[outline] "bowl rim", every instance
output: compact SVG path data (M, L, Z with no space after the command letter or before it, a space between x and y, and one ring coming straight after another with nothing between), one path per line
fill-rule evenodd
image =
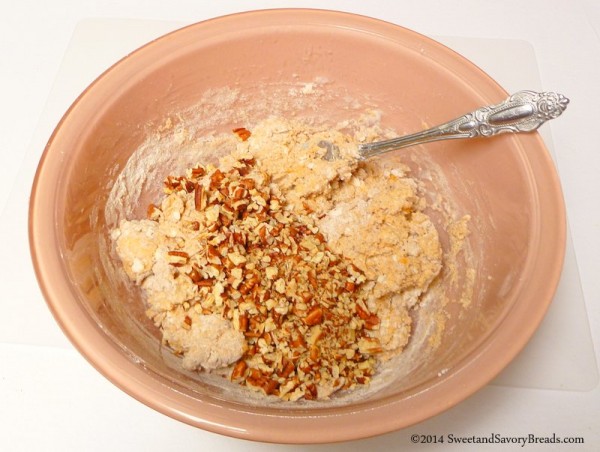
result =
M53 193L45 187L55 185L61 162L57 155L72 138L67 133L71 117L85 110L89 93L102 88L108 79L118 76L123 65L129 65L162 51L183 36L203 35L208 29L227 30L232 24L236 30L287 19L292 24L318 23L327 26L343 26L389 38L416 40L435 55L458 61L463 69L481 82L486 96L502 98L508 95L499 85L479 68L459 54L434 40L404 27L377 19L351 13L319 9L286 8L250 11L221 16L180 28L146 44L117 62L103 73L83 91L63 116L46 145L34 178L29 207L29 239L31 256L39 286L51 312L65 334L82 355L103 375L122 390L148 406L173 418L209 431L239 438L278 443L324 443L364 438L408 427L448 409L471 395L492 380L524 347L539 325L555 293L562 269L566 240L566 218L560 183L551 157L537 132L519 138L518 142L532 175L540 172L549 176L549 183L536 191L540 207L538 213L547 219L552 218L552 224L538 239L538 253L530 258L526 265L545 275L542 281L535 281L526 291L539 301L534 305L518 303L502 322L507 326L484 341L482 347L425 390L416 392L400 406L400 401L386 400L373 407L321 412L308 411L305 416L285 416L269 417L269 422L259 422L260 415L231 404L214 405L195 400L176 390L165 391L163 386L127 356L106 335L77 301L67 278L57 279L56 265L60 265L62 259L53 225L47 218L54 218ZM523 151L524 147L540 149L531 160ZM420 404L425 396L436 399L436 403ZM541 241L552 238L552 247L543 247ZM513 320L527 317L525 324ZM451 384L454 391L444 391Z

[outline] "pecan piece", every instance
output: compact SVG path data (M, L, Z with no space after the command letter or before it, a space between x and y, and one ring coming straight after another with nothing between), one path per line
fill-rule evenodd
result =
M233 133L235 133L242 141L246 141L251 135L251 132L246 129L247 128L239 127L241 128L237 128L233 129Z
M354 292L356 289L356 285L354 282L348 281L345 284L344 289L348 292Z
M148 218L153 220L157 220L161 212L161 211L157 205L150 203L147 209L147 216Z
M206 171L204 167L200 165L197 166L191 169L191 174L193 178L198 178L204 176L206 173Z
M197 184L195 188L194 195L194 200L195 210L199 211L203 211L206 209L207 205L207 197L203 186L199 184Z
M234 367L232 371L230 379L233 381L242 379L244 377L247 367L247 366L246 362L242 359L242 360L238 361Z
M314 308L310 310L305 318L303 319L305 324L309 326L313 326L321 323L323 319L323 311L321 307L314 307Z
M189 258L188 253L181 251L174 250L172 251L168 251L167 256L168 254L168 263L175 267L180 267L184 265L188 262Z
M256 182L254 179L250 178L245 178L240 180L240 185L248 190L251 190L255 188L256 186Z
M198 268L196 266L192 266L192 268L188 274L193 283L199 283L202 279L201 275Z
M292 373L295 369L295 367L292 361L290 361L286 360L284 365L281 371L277 373L277 375L284 378L288 378Z
M219 169L215 169L213 173L211 174L210 179L210 188L212 189L217 188L222 181L225 177L225 175Z

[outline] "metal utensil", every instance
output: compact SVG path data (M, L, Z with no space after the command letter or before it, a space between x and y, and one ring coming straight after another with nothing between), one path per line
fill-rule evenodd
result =
M554 92L537 92L525 90L517 92L501 103L495 105L482 107L451 121L417 133L393 139L358 145L359 160L365 160L378 155L409 146L442 140L481 137L487 137L506 132L530 132L535 130L548 120L553 119L561 115L569 103L569 99L562 95ZM322 140L318 145L326 149L325 160L334 160L338 150L334 144Z

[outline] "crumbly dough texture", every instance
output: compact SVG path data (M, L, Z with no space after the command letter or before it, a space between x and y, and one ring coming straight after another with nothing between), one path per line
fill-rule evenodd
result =
M112 237L116 244L116 250L121 260L125 271L130 279L141 286L145 293L148 306L146 314L160 326L163 336L163 341L177 353L183 355L183 367L188 370L205 369L217 369L230 365L240 358L244 350L245 343L243 334L235 330L230 322L215 315L206 315L184 308L184 303L194 297L198 290L189 278L174 278L173 267L170 263L169 250L175 248L191 254L199 251L199 243L193 231L182 227L177 221L183 211L183 205L175 201L177 197L169 196L162 203L165 221L161 222L146 220L123 221L118 228L112 231ZM189 316L189 328L182 328L186 323L185 316Z
M443 253L436 228L424 211L427 206L424 197L420 195L417 182L411 178L407 166L381 159L359 162L357 158L358 141L378 139L377 115L368 115L361 120L365 126L352 136L338 130L310 127L300 121L272 118L258 125L248 140L241 143L233 157L256 158L258 165L266 171L297 213L314 218L331 249L352 261L368 277L370 292L370 307L383 319L378 333L385 351L380 358L387 359L401 352L409 340L412 320L409 312L442 269ZM324 141L337 147L336 160L327 161L323 158L327 152Z
M368 309L379 317L380 323L373 333L381 345L377 358L384 361L399 354L409 341L411 330L411 312L442 268L442 250L435 226L425 213L426 203L415 180L411 179L408 168L385 160L358 161L356 153L358 141L376 139L380 131L369 122L357 133L349 134L342 130L311 126L301 121L278 118L271 118L252 127L250 137L240 141L235 152L221 160L221 167L225 171L241 159L254 159L258 168L270 177L272 192L287 202L288 208L299 217L317 225L331 251L353 263L367 277L363 287L368 303ZM230 320L196 311L194 318L187 320L184 305L197 291L196 285L187 277L173 278L172 258L167 251L176 248L191 256L201 250L196 231L187 228L180 218L189 214L181 197L166 196L160 206L162 221L144 220L122 221L112 233L116 251L129 278L143 288L148 306L147 315L156 321L162 332L164 341L177 353L183 356L183 366L188 369L217 369L230 366L241 358L247 345L243 335ZM324 140L336 146L336 159L330 162L322 159L327 151Z

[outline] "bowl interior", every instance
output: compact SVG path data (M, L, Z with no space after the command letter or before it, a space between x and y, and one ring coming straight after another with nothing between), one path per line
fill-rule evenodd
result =
M382 111L382 125L405 133L446 121L481 106L502 101L507 93L477 68L445 47L400 27L360 17L321 11L265 11L213 20L183 29L144 47L109 70L84 93L67 114L53 136L40 167L32 201L32 241L39 279L58 321L87 358L113 381L147 404L187 422L224 433L258 439L311 442L320 440L313 419L331 423L330 439L347 439L399 428L435 414L483 385L508 363L529 338L546 309L560 269L561 251L540 257L540 248L549 240L562 240L560 194L547 153L537 134L438 143L406 150L400 158L411 166L414 175L433 188L430 169L435 168L442 177L456 217L470 213L472 231L467 241L473 255L475 275L472 302L467 310L460 305L461 283L447 292L446 323L439 345L424 354L387 386L360 401L310 407L255 404L208 377L183 373L170 353L159 346L159 336L145 316L140 292L113 275L108 233L118 219L105 209L112 187L131 156L167 118L195 122L197 135L224 131L258 121L273 113L311 118L333 124L370 108ZM153 169L154 186L140 181L141 193L130 206L133 216L144 217L147 204L158 194L157 182L183 164L174 153ZM363 412L395 405L396 418L376 426L337 425L331 418L342 415L358 420ZM283 437L260 425L257 416L266 414L307 423L309 433L287 432ZM323 94L302 103L289 94L291 89L307 83L318 84ZM43 256L41 241L52 237L56 245ZM539 274L540 265L550 265L545 277ZM416 314L417 322L429 313L425 308ZM540 200L540 187L544 187L546 198ZM548 283L535 282L550 275ZM502 347L509 336L513 342Z

